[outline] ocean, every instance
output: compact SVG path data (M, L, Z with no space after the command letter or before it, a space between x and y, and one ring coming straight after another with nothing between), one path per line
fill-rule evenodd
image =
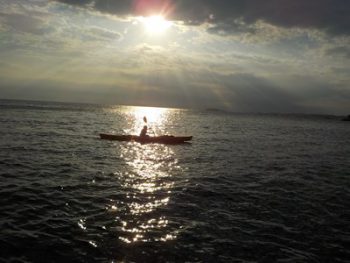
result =
M194 110L21 101L0 100L0 262L350 262L350 124L335 116L282 114L237 114L213 110ZM181 145L141 144L134 142L120 142L100 140L99 133L138 134L143 126L143 116L147 116L150 135L156 134L193 135L192 143Z

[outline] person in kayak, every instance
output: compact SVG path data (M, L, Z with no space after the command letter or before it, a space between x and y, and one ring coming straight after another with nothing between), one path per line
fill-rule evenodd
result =
M141 129L140 137L144 137L148 136L147 133L148 129L147 124L147 117L145 116L144 115L143 120L145 124L143 127L142 131Z
M148 136L147 133L148 128L147 125L144 125L142 131L141 129L140 137L144 137Z

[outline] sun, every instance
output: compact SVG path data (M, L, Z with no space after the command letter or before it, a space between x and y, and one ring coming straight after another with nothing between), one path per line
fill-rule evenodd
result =
M172 25L172 22L167 20L161 15L152 15L154 16L144 17L142 18L142 22L147 32L151 34L159 34L163 33L169 29Z

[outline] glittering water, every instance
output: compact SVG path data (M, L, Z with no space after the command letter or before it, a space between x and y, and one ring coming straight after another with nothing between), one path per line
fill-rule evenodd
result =
M0 261L29 262L274 262L350 262L350 256L350 125L336 117L318 116L231 114L209 111L180 110L34 102L0 101ZM149 134L194 135L192 145L168 145L102 141L97 137L100 132L130 134L138 134L144 124L141 117L148 116Z

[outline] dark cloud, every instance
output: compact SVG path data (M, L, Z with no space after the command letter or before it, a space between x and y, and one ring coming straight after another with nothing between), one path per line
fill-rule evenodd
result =
M159 11L166 12L173 19L182 20L190 24L200 24L206 22L210 22L215 26L211 28L212 33L216 30L221 31L233 32L233 29L252 31L252 25L261 20L274 25L288 28L293 27L320 29L332 34L341 35L350 35L350 1L346 0L267 0L265 1L259 0L153 0L57 0L68 4L91 7L98 11L120 15L141 14L146 14L152 11Z
M240 19L230 21L230 20L223 21L219 21L215 23L211 26L208 29L209 32L219 34L235 34L233 35L244 33L248 33L253 34L257 32L257 30L255 26L251 24L246 23Z

